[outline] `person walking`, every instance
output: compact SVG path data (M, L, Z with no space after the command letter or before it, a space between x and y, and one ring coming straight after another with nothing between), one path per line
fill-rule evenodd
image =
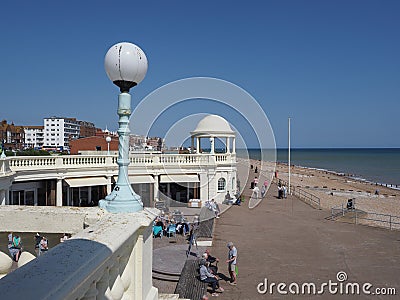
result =
M228 268L231 279L232 280L228 283L235 286L237 283L236 269L237 259L237 250L233 243L232 242L228 242L227 246L229 250L228 253L228 260L225 262L228 263Z
M255 186L252 193L251 198L254 199L254 198L257 199L259 198L259 194L260 190L258 186Z

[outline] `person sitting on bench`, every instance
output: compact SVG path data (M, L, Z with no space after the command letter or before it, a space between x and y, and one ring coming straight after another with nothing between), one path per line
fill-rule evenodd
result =
M200 261L200 280L207 283L211 284L212 288L212 296L218 296L216 289L219 289L220 292L223 292L224 290L223 288L219 286L218 278L217 276L212 274L208 268L209 264L206 260L202 259Z

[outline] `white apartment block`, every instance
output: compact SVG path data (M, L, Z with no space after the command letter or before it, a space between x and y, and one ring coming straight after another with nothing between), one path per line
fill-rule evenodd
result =
M25 147L30 148L41 148L44 144L44 126L24 126L25 139L24 143Z
M74 118L51 117L49 118L44 118L44 148L57 148L61 147L69 149L69 140L78 138L80 133L80 126L77 120Z

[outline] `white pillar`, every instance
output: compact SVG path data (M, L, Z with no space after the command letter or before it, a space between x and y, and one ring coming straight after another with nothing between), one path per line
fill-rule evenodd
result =
M195 153L199 154L200 152L200 138L198 137L196 137L196 150L197 152Z
M194 153L194 138L192 135L191 140L191 153Z
M209 196L209 188L208 177L206 172L202 173L200 173L200 193L199 198L202 202L203 205L205 200L206 201L207 201Z
M7 188L5 191L5 204L8 204L6 205L10 204L9 195L9 191Z
M226 151L227 153L231 153L230 146L230 139L232 138L228 137L226 139Z
M0 190L0 205L5 205L6 203L6 191L4 190Z
M107 179L107 195L109 195L112 191L112 189L111 176L108 176Z
M233 138L232 153L235 154L236 152L236 139L234 136Z
M56 190L56 206L62 206L62 179L57 179Z
M157 175L155 176L154 187L154 201L160 200L159 199L159 178L158 180L159 176Z
M215 147L214 143L215 145L215 141L214 137L212 137L210 138L211 148L211 154L214 154L215 152Z

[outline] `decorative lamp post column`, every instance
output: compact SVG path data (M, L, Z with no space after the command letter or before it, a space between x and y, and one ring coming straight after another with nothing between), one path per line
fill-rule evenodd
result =
M110 153L110 147L111 137L109 136L106 137L107 147L107 154L109 157Z
M143 205L140 196L134 192L129 181L128 173L129 157L129 118L131 114L131 97L129 90L141 82L144 78L146 74L148 65L146 56L142 50L137 46L130 43L123 42L114 45L108 51L105 57L105 66L106 72L111 81L120 88L120 93L118 99L118 106L119 124L118 133L119 137L118 156L117 164L119 165L118 179L113 191L102 200L99 201L99 206L112 213L125 212L136 212L143 209Z

